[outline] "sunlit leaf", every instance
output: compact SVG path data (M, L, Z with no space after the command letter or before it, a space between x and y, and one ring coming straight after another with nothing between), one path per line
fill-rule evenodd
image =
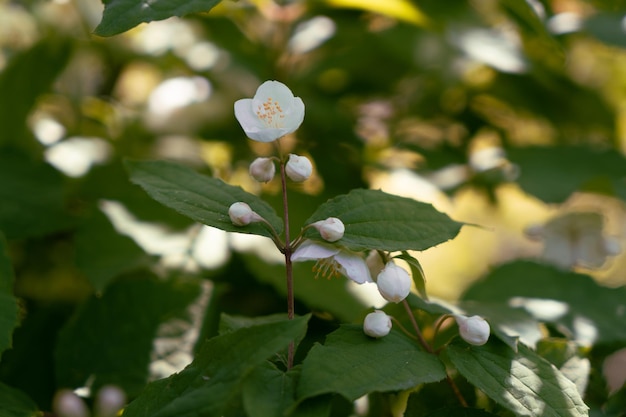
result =
M360 9L381 14L421 26L425 25L429 22L427 18L416 5L406 0L387 0L383 2L375 0L326 0L332 7L353 8Z
M466 379L484 392L489 397L519 416L568 417L582 417L588 415L588 408L584 403L573 382L569 380L555 367L522 344L517 353L502 344L492 343L478 347L458 341L447 346L445 351L451 362Z
M338 217L345 225L345 235L336 243L356 251L368 249L375 249L387 251L423 250L454 238L459 232L463 224L452 220L445 214L436 210L432 205L374 190L356 189L347 194L336 197L321 205L317 210L305 223L308 224L331 217ZM309 229L306 234L308 237L322 239L316 231Z
M128 0L103 0L105 8L102 20L95 30L95 34L102 36L112 36L126 31L142 23L165 19L175 16L182 16L193 13L202 12L207 12L221 2L221 0L169 0L162 1Z
M367 393L376 391L385 392L413 388L419 384L438 381L446 377L444 366L435 355L425 352L419 348L417 342L408 338L399 332L393 331L388 335L379 339L372 339L364 334L361 326L343 325L341 328L327 336L325 343L316 345L312 348L303 364L302 373L297 392L299 400L326 393L337 393L349 400L353 400Z
M255 211L269 222L278 234L282 233L283 225L282 221L276 214L272 207L256 196L246 192L239 187L229 185L218 179L202 175L183 165L165 161L126 161L126 167L130 173L131 181L145 189L150 196L164 205L173 209L195 221L227 231L254 234L272 237L266 226L256 223L241 227L233 225L228 214L229 207L236 202L245 202Z

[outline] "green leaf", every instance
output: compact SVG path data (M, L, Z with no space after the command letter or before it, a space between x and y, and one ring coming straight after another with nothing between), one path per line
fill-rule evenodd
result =
M306 304L310 309L322 311L329 313L341 320L348 321L353 321L359 318L365 305L356 299L354 295L347 288L348 280L343 277L327 279L316 278L309 263L294 263L293 268L294 284L294 294L296 299ZM254 276L261 282L270 284L281 294L286 295L285 265L266 263L257 256L242 254L247 267Z
M203 12L207 12L221 2L221 0L166 0L147 2L143 0L103 0L105 8L102 20L95 30L95 34L101 36L112 36L126 31L142 23L166 19L173 16L182 16L192 13Z
M564 201L575 191L585 191L615 195L626 198L626 158L620 153L614 150L600 150L588 147L531 147L511 149L509 153L510 160L520 166L521 172L518 183L525 191L549 203L559 203Z
M539 320L557 324L560 330L565 332L573 338L584 344L603 342L626 341L626 329L623 324L626 317L626 287L612 288L603 287L595 282L590 276L561 270L553 266L527 261L517 261L499 267L491 272L487 277L471 286L461 298L465 301L473 301L478 304L483 303L499 304L503 307L522 308Z
M299 400L327 393L337 393L349 400L354 400L365 394L376 391L384 392L409 389L423 383L438 381L446 377L444 366L435 355L421 351L416 342L395 331L380 339L372 339L364 334L361 326L353 325L344 325L327 337L324 345L317 344L310 351L303 363L302 374L297 391Z
M229 415L229 409L237 402L246 378L256 367L286 348L290 342L303 336L306 331L309 315L289 320L244 328L212 338L201 347L193 362L181 372L168 378L151 383L136 400L132 402L124 412L124 417L192 417Z
M184 318L186 309L199 295L199 285L190 280L180 281L163 281L147 273L124 277L110 284L102 297L94 296L90 298L60 332L55 357L55 366L59 385L70 387L84 386L87 380L91 378L94 390L105 384L117 384L132 398L146 385L151 354L159 326L172 319Z
M551 364L523 345L520 345L517 353L500 343L491 343L478 347L458 341L448 345L445 351L451 362L464 377L488 396L517 415L522 416L563 417L577 417L588 416L588 408L584 403L574 384L564 376Z
M12 346L12 338L13 332L18 324L18 307L16 298L13 295L13 289L14 277L8 253L8 247L3 235L0 232L0 356L4 351Z
M198 222L230 232L246 233L272 237L266 226L258 223L251 224L243 227L233 225L228 214L228 210L231 204L241 201L246 203L272 225L277 234L281 235L283 228L283 222L276 214L272 207L256 196L246 192L239 187L229 185L218 179L202 175L185 166L165 161L126 161L125 165L130 173L131 181L145 189L151 197L161 203Z
M596 13L584 21L583 28L590 34L599 40L607 44L623 48L626 48L626 38L623 26L623 13Z
M42 415L34 401L21 391L4 384L5 383L0 382L0 410L2 417L38 417Z
M99 292L103 291L107 284L114 278L121 274L146 265L149 257L132 239L117 232L104 214L99 211L95 211L92 216L78 229L75 240L76 254L76 264L84 272L92 286Z
M244 383L242 391L244 408L248 417L282 416L290 408L295 401L296 380L299 375L299 369L295 368L287 372L283 372L270 362L265 362L253 370Z
M356 189L347 194L336 197L321 205L317 210L305 223L308 224L331 217L338 217L345 225L344 237L336 243L355 251L374 249L387 251L424 250L453 238L458 234L463 224L452 220L445 214L438 211L429 204L375 190ZM310 238L323 241L316 230L310 228L305 234Z
M29 237L39 236L69 227L72 221L64 208L64 198L63 179L61 175L49 165L31 159L21 153L4 149L0 154L0 202L0 228L8 239L19 239Z
M470 408L460 407L448 407L433 412L426 415L423 417L492 417L497 415L482 410Z
M402 254L394 257L395 258L401 259L406 261L410 267L413 281L420 296L426 300L429 300L426 291L426 283L425 274L421 265L418 260L407 252L403 250Z
M25 144L36 146L36 142L32 139L29 143L26 138L33 138L27 130L27 118L40 95L46 93L54 81L65 67L70 57L72 46L70 41L53 36L51 31L47 36L42 37L42 40L31 48L11 58L7 66L0 74L0 123L2 130L0 134L0 145L10 143L17 147L23 148Z

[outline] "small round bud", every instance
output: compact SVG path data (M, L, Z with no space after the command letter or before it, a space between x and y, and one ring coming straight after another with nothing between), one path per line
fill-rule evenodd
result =
M88 417L89 413L86 405L83 400L70 390L65 389L57 392L53 401L53 411L60 417Z
M378 275L377 280L378 289L380 293L386 300L397 303L405 299L410 294L412 281L407 271L403 268L397 265L393 261L389 261Z
M345 231L345 227L343 223L340 219L333 217L328 218L314 223L311 225L318 230L320 234L323 239L329 242L333 242L337 241L343 237Z
M376 310L365 317L363 326L363 330L366 335L376 338L380 338L385 336L391 331L392 325L391 318L387 314L380 310Z
M479 346L484 345L488 340L490 333L490 327L486 320L477 315L470 317L459 315L454 316L459 328L460 336L468 343L472 345Z
M254 160L251 164L249 168L249 173L256 181L265 183L271 181L275 174L275 166L274 162L271 158L259 157Z
M231 205L229 209L228 213L232 222L236 226L245 226L249 224L254 222L258 222L261 218L258 214L251 209L249 205L243 202L236 202Z
M101 388L98 392L96 399L94 408L96 417L115 417L117 414L123 407L126 402L126 395L118 386L108 385Z
M312 165L309 159L303 156L299 156L294 154L290 154L289 159L285 167L285 171L287 175L292 181L297 182L303 182L311 176L312 172Z

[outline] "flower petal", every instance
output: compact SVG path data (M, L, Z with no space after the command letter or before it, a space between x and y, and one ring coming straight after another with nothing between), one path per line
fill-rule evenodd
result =
M343 268L340 272L348 278L359 284L373 281L370 274L369 269L364 259L357 254L349 252L345 250L342 250L334 256L335 261Z
M329 258L339 253L340 249L334 246L317 243L310 240L305 240L296 250L291 257L292 262L299 262Z

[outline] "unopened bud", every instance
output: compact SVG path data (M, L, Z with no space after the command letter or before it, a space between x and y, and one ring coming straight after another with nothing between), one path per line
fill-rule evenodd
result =
M96 417L115 417L120 410L122 409L126 402L126 395L118 386L108 385L101 388L98 392L96 399L94 408Z
M468 343L472 345L479 346L484 345L488 340L490 333L490 327L486 320L479 316L475 315L471 317L468 317L460 315L455 315L454 317L458 325L460 336Z
M412 281L407 271L390 260L385 266L382 271L378 274L377 281L378 289L380 293L386 300L397 303L405 299L410 294Z
M271 181L275 174L275 166L274 162L271 158L259 157L254 160L251 164L249 168L249 173L256 181L265 183Z
M243 202L236 202L231 205L228 211L228 213L232 222L235 226L245 226L251 223L257 222L263 219L258 214L251 209L249 205Z
M292 181L297 182L302 182L309 178L312 173L312 165L310 161L307 157L290 154L289 159L285 167L285 171L287 175Z
M323 239L329 242L334 242L342 238L345 231L345 227L343 223L340 219L333 217L328 218L314 223L311 225L316 228L320 234Z
M70 390L65 389L57 392L53 401L53 411L60 417L88 417L89 413L86 405L83 400Z
M380 310L376 310L365 317L363 325L363 330L366 335L376 338L380 338L385 336L391 331L392 326L391 318L387 314Z

